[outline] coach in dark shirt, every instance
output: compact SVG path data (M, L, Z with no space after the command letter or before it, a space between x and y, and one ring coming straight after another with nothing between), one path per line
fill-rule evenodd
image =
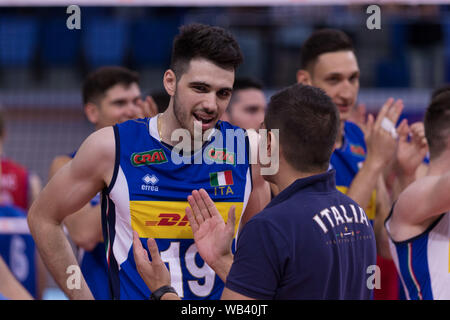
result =
M225 223L205 190L195 191L188 199L190 207L186 209L199 253L208 264L227 283L221 299L372 299L372 291L367 285L371 270L376 263L376 248L373 230L364 211L359 205L336 189L334 171L327 171L339 124L339 115L335 105L320 89L297 84L280 91L271 98L265 120L266 128L270 131L268 150L279 153L279 169L276 174L263 177L269 181L275 183L281 192L269 204L264 210L252 218L243 228L238 238L235 256L231 252L231 244L234 233L234 209L230 210L227 224ZM148 242L152 263L149 259L139 240L134 242L134 251L139 272L157 299L174 299L178 296L169 289L170 277L160 258L154 240ZM279 140L275 139L274 129L279 129Z

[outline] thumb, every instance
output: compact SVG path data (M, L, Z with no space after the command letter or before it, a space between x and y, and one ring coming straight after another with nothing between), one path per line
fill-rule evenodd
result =
M233 231L235 229L235 225L236 221L235 211L236 207L234 205L230 207L228 214L227 226L228 226L232 227Z

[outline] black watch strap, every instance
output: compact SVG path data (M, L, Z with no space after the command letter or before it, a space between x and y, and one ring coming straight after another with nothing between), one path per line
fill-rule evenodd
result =
M150 300L161 300L161 298L164 294L169 293L173 293L177 294L177 293L174 288L168 285L167 285L159 288L153 292L152 293L150 297Z

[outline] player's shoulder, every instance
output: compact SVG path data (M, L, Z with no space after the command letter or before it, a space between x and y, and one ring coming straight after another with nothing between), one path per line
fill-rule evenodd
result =
M240 129L244 131L245 132L246 130L237 126L233 125L227 121L219 120L216 125L216 128L222 130L222 131L224 130L231 129L236 130Z
M345 121L344 126L344 130L346 135L350 134L351 135L357 137L364 137L364 134L362 130L356 123L349 121Z
M150 119L152 118L138 118L136 119L131 119L115 125L116 127L125 128L147 128L148 130Z

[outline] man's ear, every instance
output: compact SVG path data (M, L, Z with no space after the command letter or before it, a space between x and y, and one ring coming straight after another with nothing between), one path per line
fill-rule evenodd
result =
M272 154L276 152L279 152L279 147L280 147L279 143L279 139L277 138L272 130L270 130L269 132L268 130L267 143L267 155L268 157L272 157Z
M297 72L296 76L297 80L297 83L305 84L306 85L310 85L312 84L311 80L311 76L309 72L307 70L303 69L299 69Z
M98 123L100 115L99 114L99 109L97 105L91 102L89 102L85 104L84 109L85 114L89 122L93 123L94 125Z
M163 82L163 84L167 92L171 97L175 95L177 78L173 70L169 69L164 73Z

